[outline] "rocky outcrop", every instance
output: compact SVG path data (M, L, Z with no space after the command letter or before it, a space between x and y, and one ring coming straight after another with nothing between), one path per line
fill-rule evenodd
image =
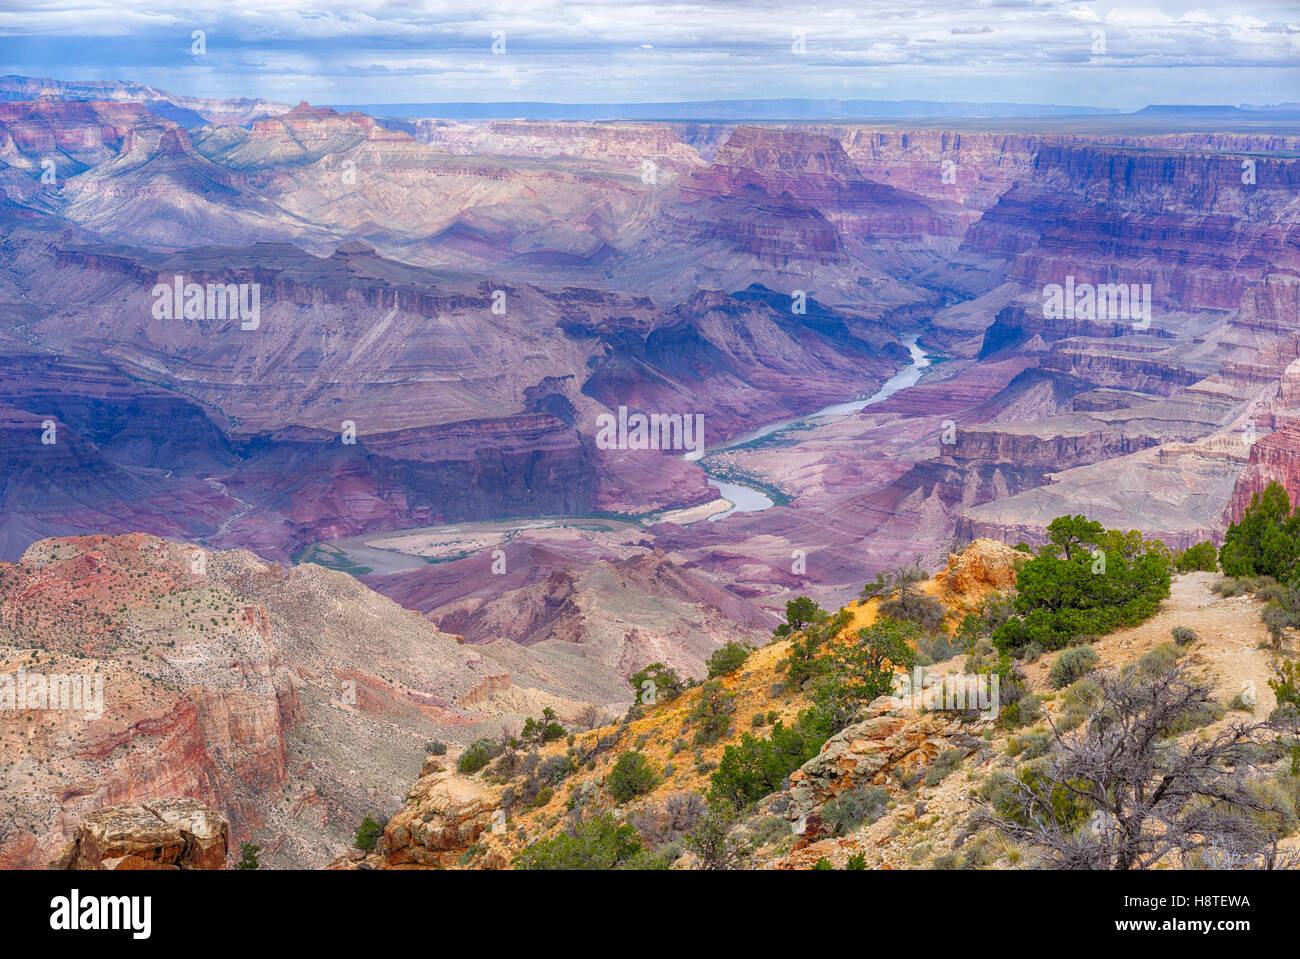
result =
M203 803L188 798L163 798L135 804L123 804L98 810L77 828L74 838L48 866L51 870L206 870L223 869L229 852L230 826L225 818Z
M950 554L946 567L935 575L934 579L945 602L953 606L966 607L975 605L991 592L1004 592L1014 588L1018 566L1026 558L1024 554L997 540L981 538L970 543L959 553Z
M820 818L817 813L827 802L844 792L868 785L884 786L891 779L896 781L928 766L943 750L961 748L973 752L977 741L962 731L962 722L940 711L925 712L909 707L900 708L900 701L882 696L865 707L857 720L828 740L819 753L790 775L789 802L786 815L792 822L804 824L803 837L809 840L816 838Z
M377 851L387 867L445 867L455 865L460 856L494 825L500 800L491 790L476 781L452 772L440 771L421 777L410 791L406 804L386 826Z

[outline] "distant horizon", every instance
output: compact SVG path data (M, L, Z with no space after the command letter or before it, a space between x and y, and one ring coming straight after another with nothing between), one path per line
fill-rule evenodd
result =
M1087 107L1033 102L862 98L849 99L805 97L608 101L494 100L355 102L327 102L307 96L296 102L343 112L355 111L393 119L522 119L591 121L767 122L938 121L967 122L1002 120L1034 121L1182 117L1222 118L1226 113L1256 121L1271 118L1291 120L1300 117L1300 102L1254 103L1150 103L1129 112L1112 107ZM193 99L172 89L128 79L99 80L10 74L0 76L0 100L30 100L40 93L18 94L3 87L19 84L51 85L53 94L75 100L93 99L93 86L111 87L137 98L145 89L174 102ZM242 95L219 100L277 103L292 109L296 103Z

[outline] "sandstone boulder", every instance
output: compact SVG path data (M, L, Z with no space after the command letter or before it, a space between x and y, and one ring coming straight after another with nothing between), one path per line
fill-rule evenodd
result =
M197 800L186 798L166 798L103 808L93 813L77 828L74 838L50 864L48 868L62 870L188 870L224 868L229 848L229 824L225 817Z
M449 770L425 776L416 782L404 806L386 826L379 850L388 866L417 865L443 867L455 865L462 853L477 841L482 834L492 828L499 802L497 796L481 784Z
M945 569L936 574L935 579L944 600L950 605L961 607L974 606L991 592L1001 592L1014 588L1018 564L1028 557L1024 554L1003 543L991 539L979 538L967 545L960 553L950 554Z
M967 737L961 733L961 724L953 715L940 712L925 712L912 708L898 708L900 700L882 696L865 708L858 720L827 740L818 754L790 775L790 803L784 814L792 821L805 823L803 834L808 839L808 828L819 822L818 810L838 794L867 785L884 785L890 776L900 778L930 763L943 750L966 745Z

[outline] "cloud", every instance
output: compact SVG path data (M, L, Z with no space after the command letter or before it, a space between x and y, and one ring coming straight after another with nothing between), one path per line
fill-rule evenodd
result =
M1143 87L1181 89L1172 79L1179 70L1216 69L1218 80L1204 80L1207 98L1218 103L1230 90L1266 87L1254 70L1296 71L1300 9L1263 0L1203 5L1180 13L1171 2L1036 0L851 0L806 4L761 0L580 0L351 0L344 6L333 0L192 0L182 7L153 0L136 0L125 10L118 0L27 0L21 8L0 11L0 54L13 72L43 71L63 78L131 79L198 95L298 96L314 81L317 100L339 102L514 99L523 87L530 99L595 101L850 96L857 87L904 99L924 89L928 98L1031 100L1123 106L1143 97ZM188 55L190 30L206 29L210 60L205 64ZM494 30L506 31L506 55L490 52ZM1096 29L1106 33L1106 54L1092 54ZM791 49L794 30L806 37L802 55ZM1199 92L1183 80L1183 97ZM1146 78L1135 86L1133 70Z

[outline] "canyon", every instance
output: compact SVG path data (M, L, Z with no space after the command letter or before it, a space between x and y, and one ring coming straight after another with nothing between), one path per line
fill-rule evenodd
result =
M720 645L764 642L795 595L842 605L877 573L915 560L931 570L972 538L1038 544L1053 517L1077 513L1181 547L1215 539L1269 481L1300 497L1300 140L1293 129L1177 130L988 120L945 130L930 124L400 120L316 106L174 97L156 89L4 77L0 90L0 668L102 673L109 707L98 719L46 718L24 730L0 718L5 830L0 865L43 865L97 808L183 794L229 819L231 847L257 836L273 866L321 866L337 857L363 815L395 813L418 778L432 803L449 801L435 771L420 775L433 739L462 747L553 708L567 723L629 706L629 675L657 661L700 679ZM601 448L598 423L618 410L702 418L708 451ZM1044 291L1066 283L1149 287L1151 317L1053 314ZM257 287L258 323L209 303L160 317L154 287ZM719 488L759 492L762 507L731 511ZM910 384L869 405L862 403L902 372Z

